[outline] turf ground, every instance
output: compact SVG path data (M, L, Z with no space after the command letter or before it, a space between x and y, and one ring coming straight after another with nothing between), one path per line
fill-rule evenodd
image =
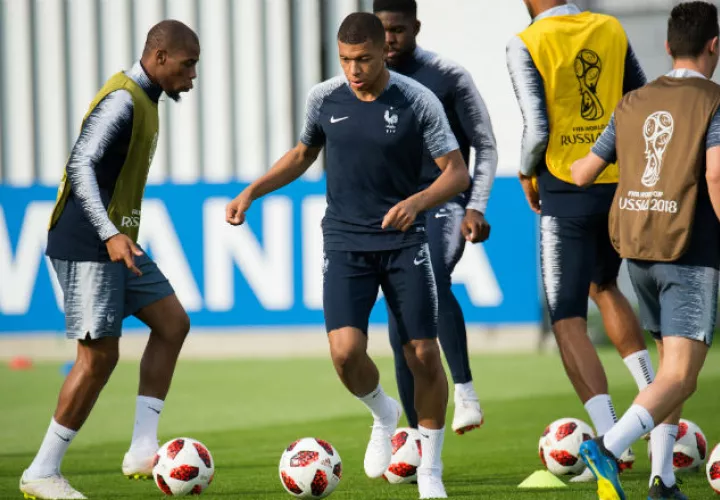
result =
M161 419L161 441L184 435L201 440L211 449L217 464L216 480L203 496L206 500L230 498L287 499L277 477L277 464L284 446L302 436L322 437L335 445L344 461L344 476L332 499L417 499L415 486L394 486L364 477L362 459L371 424L364 408L347 394L336 377L328 359L296 359L290 360L182 361ZM447 433L444 457L445 481L450 498L534 499L596 499L594 485L577 485L554 491L518 491L516 485L541 465L536 454L537 441L546 424L557 418L570 416L588 419L567 382L557 354L473 356L472 365L486 416L486 426L463 436ZM130 482L120 474L120 464L131 435L138 364L121 362L83 431L76 438L65 460L63 470L74 486L92 499L161 498L161 494L152 482ZM59 364L45 364L28 371L14 372L0 366L0 499L21 498L16 486L23 468L29 463L45 432L62 378ZM716 389L720 383L720 349L715 348L707 360L697 393L687 405L685 416L700 425L712 446L720 440L720 398ZM617 410L626 410L635 392L634 384L621 359L611 350L602 350ZM646 498L649 465L644 441L635 445L636 467L622 477L629 499ZM714 498L703 473L684 476L684 490L693 499ZM391 360L378 359L384 386L391 394L395 392Z

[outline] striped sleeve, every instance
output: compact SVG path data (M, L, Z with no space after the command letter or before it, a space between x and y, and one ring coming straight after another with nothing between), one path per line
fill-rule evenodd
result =
M613 113L606 128L597 140L591 150L594 154L601 158L609 164L617 162L616 141L616 128L615 115Z
M521 147L520 172L525 175L533 175L544 159L549 139L549 125L544 86L542 78L530 55L529 51L522 40L516 36L509 41L506 52L508 70L523 118L524 124Z

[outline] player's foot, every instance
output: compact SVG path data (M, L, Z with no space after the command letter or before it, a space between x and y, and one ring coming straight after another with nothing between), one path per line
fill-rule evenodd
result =
M595 476L589 468L585 468L583 472L575 476L569 480L572 483L580 483L593 482L596 480Z
M447 498L447 494L444 487L442 479L442 471L430 469L429 470L419 469L417 475L417 480L419 495L419 499L436 499Z
M461 435L474 429L479 428L483 425L484 421L483 414L478 400L466 400L458 399L455 403L455 410L452 425L452 429L456 434Z
M619 468L621 473L632 468L634 464L636 458L632 448L628 448L619 458L618 462Z
M87 499L84 495L71 487L67 480L63 476L59 475L33 480L26 479L27 471L24 471L20 481L19 488L26 499L39 500L70 500Z
M626 500L625 494L619 480L619 469L618 462L615 456L605 448L602 441L603 437L601 436L594 439L586 441L581 445L579 453L581 458L596 477L598 486L597 494L598 493L599 500Z
M125 454L122 465L122 473L129 479L139 480L152 478L152 472L154 463L155 453L141 457L137 457L129 452Z
M391 439L397 427L398 422L402 413L402 407L395 399L388 398L394 410L387 419L375 419L372 429L370 440L367 447L364 460L364 467L366 475L371 478L377 478L382 476L387 469L391 462L392 456L392 450Z
M672 500L688 500L687 496L681 492L677 483L669 487L665 485L660 476L655 476L652 481L652 485L649 490L648 496L648 500L663 500L667 499Z

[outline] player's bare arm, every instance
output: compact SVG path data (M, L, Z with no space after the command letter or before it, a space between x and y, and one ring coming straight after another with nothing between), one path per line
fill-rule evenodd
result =
M317 158L322 148L317 147L310 147L301 142L279 159L268 172L245 189L233 200L226 206L226 221L232 225L241 225L245 220L245 214L253 201L290 183L304 174Z
M574 183L581 187L592 185L599 175L604 171L608 164L604 159L592 152L590 152L584 157L574 162L571 167L571 173Z
M706 178L711 202L714 212L720 221L720 146L707 149L706 156Z
M402 201L389 210L382 223L382 229L392 227L401 231L405 231L411 227L416 218L418 213L438 205L451 199L468 188L470 181L467 171L467 167L458 149L439 157L435 160L442 173L429 187Z

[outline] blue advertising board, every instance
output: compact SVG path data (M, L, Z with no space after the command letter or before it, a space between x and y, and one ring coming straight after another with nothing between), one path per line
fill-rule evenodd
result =
M322 325L322 240L320 222L325 206L324 181L299 181L254 203L243 226L233 228L224 222L225 203L243 189L243 184L156 185L146 189L140 238L140 243L170 280L196 327L242 327L308 325ZM498 178L493 189L487 218L492 225L491 239L483 245L468 245L454 275L454 288L468 322L487 325L536 323L541 320L537 275L537 219L527 206L516 179ZM51 266L44 254L48 222L56 193L55 188L36 186L24 188L0 185L0 332L62 331L63 327L62 297ZM387 321L381 297L370 318L374 324ZM139 326L138 321L130 319L126 326Z

